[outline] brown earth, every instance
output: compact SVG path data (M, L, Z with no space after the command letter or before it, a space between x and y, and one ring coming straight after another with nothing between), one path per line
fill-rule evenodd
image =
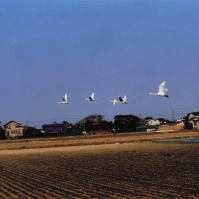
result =
M106 144L110 144L118 142L119 143L120 143L143 142L157 140L167 139L180 138L199 137L199 129L198 131L194 131L192 130L188 131L182 130L184 131L169 132L155 133L157 132L149 133L120 133L115 135L107 132L108 133L97 133L96 135L72 136L57 137L51 138L39 138L29 139L7 140L0 140L0 150L12 150L21 149L42 148L58 147L73 146L85 145Z
M14 198L18 199L35 198L41 199L46 198L119 198L199 198L199 143L180 144L168 143L153 143L152 140L173 138L192 137L199 137L199 132L190 131L186 132L150 134L146 133L136 134L102 135L75 137L70 137L24 140L10 140L0 141L0 199L10 199ZM4 150L6 149L24 149L22 150Z

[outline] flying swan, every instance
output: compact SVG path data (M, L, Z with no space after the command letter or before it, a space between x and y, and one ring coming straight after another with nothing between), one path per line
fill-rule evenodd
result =
M168 89L164 89L165 83L167 82L163 81L159 86L159 90L158 93L148 93L148 95L154 95L164 97L169 97L166 93L165 91L168 91Z
M62 101L61 102L57 102L57 104L69 104L67 100L67 94L66 94L62 97Z
M95 101L94 94L94 92L92 92L91 96L89 98L85 98L85 100L91 101Z
M115 99L109 101L113 103L113 105L114 105L119 102Z
M123 104L127 104L127 100L126 102L127 97L125 96L122 98L119 96L118 95L119 103Z

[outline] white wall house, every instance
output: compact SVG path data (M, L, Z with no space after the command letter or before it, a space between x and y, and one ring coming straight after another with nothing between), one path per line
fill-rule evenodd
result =
M151 119L153 120L149 120L146 124L150 126L159 125L160 125L160 121L159 120L155 120Z
M194 117L199 117L199 111L197 112L192 112L187 115L187 119L190 120Z
M14 138L23 137L24 127L20 124L14 121L9 121L11 122L6 123L4 126L6 134L6 137L10 138Z
M199 129L199 117L192 117L189 121L189 123L192 127L194 129Z

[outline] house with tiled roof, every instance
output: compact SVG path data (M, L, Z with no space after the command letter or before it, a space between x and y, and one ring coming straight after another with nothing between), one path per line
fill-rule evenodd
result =
M11 121L5 124L4 125L5 133L7 138L12 138L12 139L16 138L23 137L24 128L26 127L22 126L21 125L21 124L17 122L13 121Z
M188 113L186 117L187 119L188 120L189 120L194 117L199 117L199 110L198 112L194 112Z
M199 129L199 111L197 112L192 112L187 114L185 124L186 128L193 129Z

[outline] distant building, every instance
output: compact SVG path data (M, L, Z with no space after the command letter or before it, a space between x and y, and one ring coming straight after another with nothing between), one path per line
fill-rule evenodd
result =
M175 123L178 123L176 124L180 123L184 123L186 119L186 117L182 117L182 118L175 120Z
M199 129L199 117L192 117L189 121L189 127L192 129Z
M161 121L152 119L148 121L147 120L146 125L152 126L159 125L160 125L160 122Z
M80 135L81 133L79 129L77 129L73 128L72 124L67 123L69 122L63 121L62 123L46 124L43 125L42 128L44 132L44 134L48 136L49 135Z
M186 119L189 120L193 118L194 117L199 117L199 111L197 112L192 112L187 114Z
M159 119L160 124L167 124L172 123L168 120L163 118L157 118L158 121Z
M7 139L8 138L18 138L23 137L24 128L26 127L22 126L21 125L21 124L14 121L11 121L7 123L4 125L4 127Z
M54 123L56 124L46 124L42 125L43 131L44 129L45 134L61 134L62 132L62 124Z
M185 118L185 128L190 129L199 129L199 110L198 112L194 112L188 113L186 117Z

